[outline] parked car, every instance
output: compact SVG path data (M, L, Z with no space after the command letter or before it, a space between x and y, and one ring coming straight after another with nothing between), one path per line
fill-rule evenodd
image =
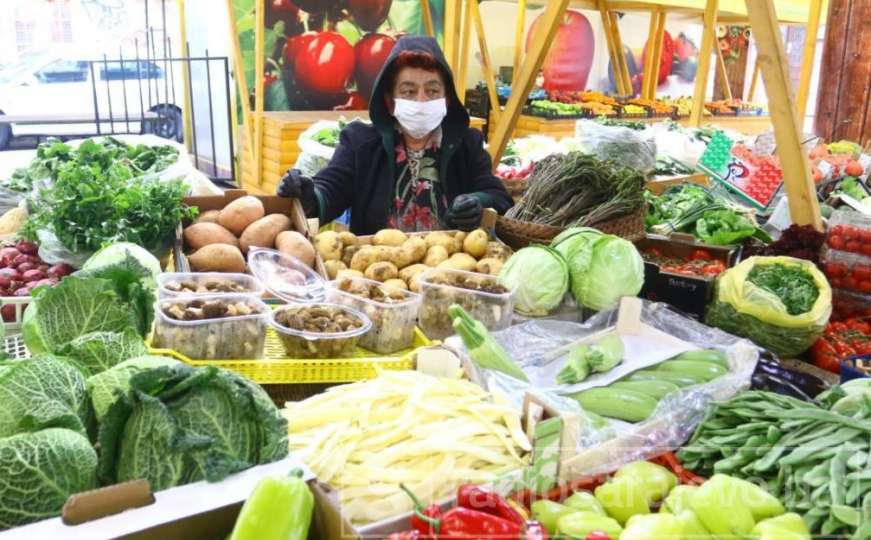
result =
M183 129L180 104L182 100L180 64L167 68L166 63L147 59L126 59L90 60L68 54L43 52L27 55L14 64L0 68L0 150L6 147L13 136L28 135L87 135L111 133L113 125L116 132L133 133L153 133L162 137L181 141ZM45 123L3 123L3 115L18 116L45 117ZM143 113L157 113L157 119L142 122Z

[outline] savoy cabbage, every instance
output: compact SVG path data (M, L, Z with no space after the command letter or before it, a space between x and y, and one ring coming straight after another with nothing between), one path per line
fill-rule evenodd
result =
M108 369L121 362L131 358L147 355L148 350L141 336L131 327L122 332L94 332L82 335L60 348L59 352L87 376L96 374Z
M60 428L48 428L40 431L15 435L0 439L0 530L18 526L58 515L69 495L97 488L96 475L97 455L87 438L72 430Z
M179 364L172 367L156 368L134 374L129 381L130 390L114 402L104 416L99 432L100 455L98 472L102 483L112 483L141 478L149 479L152 489L157 490L200 480L218 481L231 474L259 464L275 461L287 455L287 422L262 388L232 372L211 366L200 368Z
M117 364L110 368L89 377L86 381L87 389L97 421L101 422L104 415L109 408L119 395L125 394L129 389L129 380L134 374L151 368L176 365L180 362L168 357L160 356L138 356Z

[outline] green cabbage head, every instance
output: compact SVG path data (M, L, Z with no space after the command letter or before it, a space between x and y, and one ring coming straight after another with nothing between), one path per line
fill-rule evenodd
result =
M500 271L499 278L500 282L515 292L515 310L522 315L531 316L544 316L559 306L569 287L569 272L566 262L560 254L550 247L535 245L520 250L513 254Z
M634 245L630 242L617 236L601 234L597 235L591 232L581 232L566 237L556 247L566 258L570 272L572 293L579 304L597 311L614 308L622 296L636 296L643 286L644 274L643 260Z
M126 394L129 389L130 378L135 374L152 368L177 365L179 362L168 357L160 356L150 356L146 355L133 358L124 361L106 370L91 376L86 380L86 385L97 421L101 422L103 417L110 407L119 396Z

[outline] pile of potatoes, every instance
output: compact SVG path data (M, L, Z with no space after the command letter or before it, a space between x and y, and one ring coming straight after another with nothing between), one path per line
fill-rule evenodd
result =
M511 254L510 248L498 242L491 241L484 230L478 229L469 233L440 231L410 236L397 229L384 229L373 235L371 244L362 244L353 233L328 231L318 234L314 240L315 248L324 260L329 279L347 276L360 276L414 292L419 292L418 275L430 267L447 268L496 275Z
M283 253L297 258L309 266L314 266L316 254L312 245L302 233L290 230L292 225L290 218L282 214L266 214L263 204L256 196L245 196L231 202L221 210L209 210L199 215L196 220L183 231L184 242L189 252L188 259L193 271L224 272L246 272L245 254L253 247L273 248Z

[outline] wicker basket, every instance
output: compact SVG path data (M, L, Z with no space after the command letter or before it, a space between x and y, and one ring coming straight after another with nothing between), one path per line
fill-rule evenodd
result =
M516 251L531 244L548 244L565 228L527 222L499 216L496 223L496 233L499 239ZM640 239L644 236L647 206L645 203L633 213L603 222L588 225L605 233L618 236L634 242Z

